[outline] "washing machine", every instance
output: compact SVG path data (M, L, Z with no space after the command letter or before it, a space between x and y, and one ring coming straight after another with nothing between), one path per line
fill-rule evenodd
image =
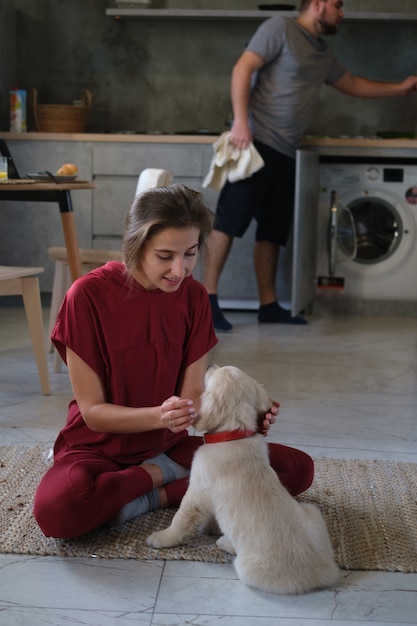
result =
M319 288L341 292L348 297L358 299L389 300L417 300L417 159L329 157L320 164L320 186L318 220L317 260L317 284Z

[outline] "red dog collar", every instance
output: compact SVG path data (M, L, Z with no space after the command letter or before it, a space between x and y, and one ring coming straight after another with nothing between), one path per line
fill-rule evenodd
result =
M203 435L204 441L206 443L214 443L230 441L246 438L254 436L258 432L250 430L233 430L235 431L230 431L211 433L207 433Z

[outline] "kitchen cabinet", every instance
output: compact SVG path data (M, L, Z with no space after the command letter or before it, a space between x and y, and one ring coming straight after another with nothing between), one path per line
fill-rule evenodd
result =
M149 143L145 142L141 143L127 144L120 143L106 144L95 144L92 149L93 177L98 186L93 196L93 243L96 248L120 249L123 235L125 216L134 196L139 174L147 167L155 167L169 170L174 174L173 183L180 182L198 191L202 191L202 182L207 172L213 152L211 145ZM208 193L204 196L214 210L217 193Z
M63 162L75 162L79 168L79 177L93 181L98 185L95 190L74 194L73 201L80 247L121 249L125 215L132 201L140 172L147 167L170 169L174 175L174 182L182 182L203 193L208 204L214 211L219 192L209 189L202 189L202 183L209 169L216 136L83 134L26 133L3 133L21 174L48 169L54 172ZM297 197L295 226L293 239L280 255L278 285L280 301L290 304L294 313L308 306L314 297L314 278L310 274L314 269L315 240L310 234L316 232L315 218L317 183L318 179L317 166L319 156L347 155L411 157L417 155L417 140L403 139L388 140L378 139L322 139L306 138L297 165ZM41 290L51 292L54 265L47 257L47 247L63 244L59 214L45 203L36 208L11 202L1 204L2 219L8 226L0 231L0 263L7 263L44 266L46 270L41 279ZM253 222L242 239L236 239L220 281L219 296L222 304L238 308L258 308L257 291L252 258L255 225ZM203 277L200 263L194 273L197 278Z
M54 172L62 163L71 162L78 164L80 179L93 180L97 185L96 190L75 194L72 198L80 247L117 249L121 248L126 213L132 202L140 172L148 166L171 170L174 175L173 182L181 182L201 192L202 183L208 170L213 153L212 144L216 138L203 137L200 144L198 138L174 137L129 136L120 141L120 136L98 135L67 135L47 133L3 133L21 176L28 173L48 170ZM28 203L2 202L1 210L2 220L8 226L0 231L0 264L33 265L45 267L45 272L40 278L42 292L51 292L54 266L47 256L47 247L64 245L58 211L54 211L49 203ZM209 206L214 210L218 193L213 190L203 190Z
M291 303L291 312L294 317L311 306L315 297L316 285L316 238L313 234L317 233L318 223L319 179L319 156L314 150L297 150L296 161L296 176L293 237L291 249L291 271L287 281L291 283L291 288L289 292L289 299Z
M174 182L181 182L192 188L204 193L206 200L214 211L219 192L202 188L202 182L208 170L213 154L212 146L192 145L141 144L129 145L116 143L109 145L94 145L93 150L93 165L94 179L98 186L93 196L93 243L96 248L121 249L125 216L133 198L139 172L150 166L171 170L174 174ZM282 253L278 282L281 301L289 302L294 316L312 303L315 291L315 238L310 235L317 230L318 184L318 157L315 151L302 150L297 153L297 184L294 239ZM230 256L221 277L219 288L219 297L222 305L231 308L258 308L257 288L252 259L255 224L252 224L243 238L235 240ZM199 279L203 278L201 262L193 274Z

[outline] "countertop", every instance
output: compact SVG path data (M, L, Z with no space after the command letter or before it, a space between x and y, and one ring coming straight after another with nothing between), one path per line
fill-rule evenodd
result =
M388 139L374 138L325 138L305 137L302 143L303 147L314 149L320 156L327 157L337 156L341 157L382 158L403 158L417 159L417 139L403 138Z
M359 147L370 148L406 148L417 149L417 138L412 139L404 137L404 138L383 139L374 137L370 138L353 138L309 137L305 137L302 142L303 146L336 147L340 147L355 148Z
M214 143L219 135L201 134L159 134L93 133L48 133L32 132L20 133L4 132L0 134L7 140L38 141L64 141L118 143L161 143L209 145ZM417 138L412 139L408 138L383 139L377 138L347 138L313 137L306 136L302 142L302 146L314 148L321 154L354 154L358 153L372 155L380 153L386 155L388 150L392 156L408 156L417 158Z
M7 140L61 141L94 142L121 143L182 143L205 144L212 144L217 139L219 135L199 134L163 134L155 133L143 134L121 133L58 133L24 132L20 133L12 132L4 132L0 135Z

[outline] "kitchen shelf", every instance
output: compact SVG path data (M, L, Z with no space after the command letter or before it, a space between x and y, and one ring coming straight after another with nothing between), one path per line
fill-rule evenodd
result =
M154 19L185 20L189 19L194 20L234 20L263 19L277 14L277 11L223 10L175 9L106 9L106 15L114 17L116 19ZM298 13L292 11L280 11L279 15L294 16Z
M191 20L263 20L269 17L279 15L287 17L294 17L298 15L298 11L271 11L249 10L213 10L191 9L156 9L112 8L106 10L106 16L112 17L117 20L122 19L148 19ZM359 20L362 22L367 21L408 22L417 22L417 13L369 12L347 12L343 21L349 22Z

